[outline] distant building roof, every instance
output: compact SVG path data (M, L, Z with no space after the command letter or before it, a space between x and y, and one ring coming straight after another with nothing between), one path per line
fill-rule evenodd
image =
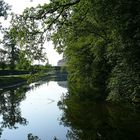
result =
M65 66L66 64L66 60L65 59L61 59L63 60L59 60L57 63L57 66Z

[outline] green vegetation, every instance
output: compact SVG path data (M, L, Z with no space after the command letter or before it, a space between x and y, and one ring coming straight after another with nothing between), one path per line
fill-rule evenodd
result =
M58 52L63 52L66 59L69 73L69 85L74 83L75 87L77 90L76 94L92 94L95 99L99 99L111 101L134 101L135 97L139 98L140 84L140 56L139 58L140 50L140 42L139 44L140 36L140 4L138 0L135 1L131 0L91 0L50 0L50 4L39 5L34 8L26 8L22 15L12 15L11 24L10 28L6 31L14 41L8 39L10 43L10 47L20 44L20 49L21 53L26 55L19 55L22 57L19 63L22 64L22 59L24 59L28 62L32 62L34 60L40 60L44 61L43 44L47 38L52 40ZM14 66L16 62L11 59L10 63ZM11 49L11 58L15 58L13 52ZM1 68L4 68L3 63Z
M24 83L29 83L40 80L41 79L45 77L48 77L50 72L53 72L53 67L52 69L51 65L46 64L45 66L43 65L29 65L31 66L26 68L27 65L21 69L13 70L0 70L0 88L4 88L8 87L13 86Z
M25 83L27 84L28 82L28 84L39 80L45 78L43 77L48 77L49 79L49 75L48 72L51 71L53 71L48 69L46 71L46 68L44 72L44 70L39 70L34 73L24 74L10 75L0 76L0 88L6 88L12 86L14 86Z
M6 87L10 86L14 84L14 85L28 81L27 80L27 78L23 76L18 76L14 77L16 76L12 76L8 77L4 76L2 77L1 75L0 79L1 83L0 81L0 88Z
M29 70L32 65L33 65L35 61L42 62L48 64L48 59L47 61L46 53L43 52L43 46L40 46L39 48L39 41L37 44L36 38L33 36L29 38L25 34L19 30L18 31L18 26L22 26L19 22L20 18L18 21L18 15L13 14L15 13L10 13L10 6L7 4L2 0L0 0L0 15L1 19L2 17L6 19L9 15L10 22L10 26L7 28L2 28L2 25L0 25L0 30L3 38L0 41L0 46L1 44L0 51L0 69L5 69L16 70L14 69L21 70ZM32 25L31 24L32 28L37 28L37 26L36 25ZM24 37L26 37L26 40L22 40L23 38L23 35L25 35ZM28 29L29 32L30 28L30 26ZM25 24L26 23L21 23L21 24ZM20 37L20 41L19 39Z

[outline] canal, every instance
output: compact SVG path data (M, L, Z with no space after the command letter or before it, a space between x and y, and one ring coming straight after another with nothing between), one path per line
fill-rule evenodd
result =
M58 81L60 82L53 81L47 82L41 81L37 83L33 83L27 87L25 86L14 88L8 89L10 90L1 91L0 98L0 133L1 137L0 139L5 140L17 140L36 139L47 140L59 139L64 140L67 132L68 128L61 125L60 124L60 120L62 113L62 111L58 108L57 104L61 97L63 93L64 95L67 91L67 87L66 89L67 82L65 81Z
M140 140L140 112L139 106L135 107L123 104L115 104L98 102L94 102L90 96L95 94L94 93L90 94L86 93L81 96L80 92L76 91L73 91L77 94L71 93L69 94L67 93L73 90L68 91L67 86L67 82L62 79L57 79L57 81L49 81L45 80L30 84L31 85L23 85L19 87L15 87L8 89L4 89L0 91L0 140Z

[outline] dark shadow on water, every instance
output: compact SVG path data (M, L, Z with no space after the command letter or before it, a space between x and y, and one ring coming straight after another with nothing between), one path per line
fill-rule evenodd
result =
M67 139L74 140L139 140L140 138L140 111L134 109L126 105L119 105L102 102L96 101L96 102L92 100L92 96L91 99L87 94L89 93L86 93L84 99L82 94L82 101L80 95L77 91L77 94L73 93L69 93L69 94L63 96L62 101L58 102L58 105L61 110L63 110L63 114L60 121L60 124L66 126L70 128L67 133Z
M27 137L28 139L29 140L42 140L37 136L35 136L31 133L29 133Z
M6 128L13 129L17 129L19 124L22 125L27 125L28 122L27 121L25 117L24 119L21 115L21 111L19 107L21 101L25 99L26 98L25 94L27 91L29 89L24 86L21 87L8 89L0 91L0 115L2 116L2 120L0 124L0 137L1 137L3 129Z
M57 81L58 85L64 88L67 88L68 84L67 86L67 81Z

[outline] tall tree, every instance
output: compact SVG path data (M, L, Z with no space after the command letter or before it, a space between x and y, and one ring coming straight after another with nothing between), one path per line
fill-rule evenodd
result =
M0 18L2 18L6 19L8 15L8 11L10 10L10 6L2 0L0 0ZM5 69L6 65L6 57L7 51L6 51L2 48L0 46L0 68ZM2 30L2 26L0 21L0 32Z
M4 32L4 36L3 41L4 47L8 52L8 57L10 68L11 69L15 69L16 63L18 61L19 57L19 48L17 46L16 37L15 39L16 34L16 30L14 28L10 28L12 29L7 30Z
M7 51L6 51L2 49L0 49L0 68L5 69L6 67L6 57Z
M20 40L26 40L27 38L31 41L33 35L37 40L33 44L38 43L43 43L46 37L53 40L55 47L59 52L63 52L67 59L68 67L70 74L70 82L75 83L77 89L82 89L81 92L86 93L93 93L96 98L100 98L111 100L118 101L122 99L134 100L137 95L140 88L140 59L139 55L140 49L139 45L140 29L139 23L140 11L140 4L139 0L134 1L132 0L116 0L118 1L110 0L64 0L51 0L49 4L40 5L35 8L26 9L23 13L21 17L20 23L22 24ZM32 25L36 25L35 28L31 28Z

